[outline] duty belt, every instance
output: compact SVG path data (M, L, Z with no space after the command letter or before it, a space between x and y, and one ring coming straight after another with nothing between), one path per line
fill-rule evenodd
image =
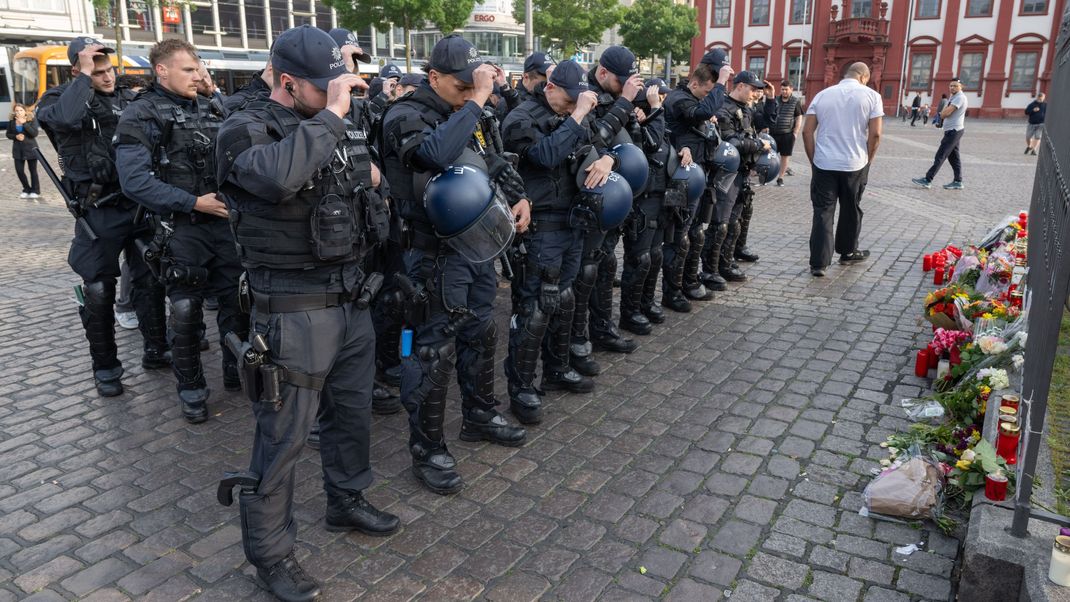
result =
M173 214L172 219L175 223L194 224L199 224L212 223L217 221L226 220L226 218L199 212L183 213L185 212L177 212Z
M269 295L250 290L254 305L259 313L290 313L323 309L340 306L352 300L353 296L348 293L327 293L305 294Z
M568 212L554 211L537 212L532 219L532 230L538 232L549 232L573 229L568 218Z

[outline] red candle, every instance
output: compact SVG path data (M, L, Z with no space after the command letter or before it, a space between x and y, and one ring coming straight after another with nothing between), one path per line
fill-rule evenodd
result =
M1015 465L1020 434L1019 425L1003 422L1001 421L997 438L997 454L1005 460L1008 465Z
M1023 229L1016 232L1018 233L1016 234L1017 238L1025 238L1027 235L1027 231Z
M950 351L950 356L949 361L952 366L961 364L961 352L959 347L953 347Z
M933 256L934 267L938 267L942 266L946 264L947 256L944 251L938 251Z
M1008 481L1007 477L1001 474L987 474L985 480L985 496L989 499L995 501L1005 501L1008 485Z
M944 269L942 265L940 265L934 269L934 276L933 283L936 285L942 285L944 280Z
M928 349L922 349L917 352L915 367L915 375L918 377L927 377L929 366L929 353Z
M930 253L923 256L923 272L928 272L932 270L933 264L933 257Z
M948 269L947 274L947 280L949 283L952 279L953 280L955 268L955 265L953 265Z
M935 348L931 342L927 347L928 361L928 369L936 369L939 363L940 355L936 353Z

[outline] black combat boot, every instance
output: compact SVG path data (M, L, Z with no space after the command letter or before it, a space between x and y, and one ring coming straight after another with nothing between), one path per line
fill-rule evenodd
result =
M740 225L739 220L728 224L728 234L720 250L719 259L719 273L726 280L730 282L741 282L746 281L747 277L733 261L733 256L740 230Z
M356 531L372 536L387 536L397 531L400 521L397 516L380 510L376 508L364 498L361 492L338 496L328 494L328 500L325 519L326 530L331 532Z
M524 444L526 436L526 429L509 424L501 414L492 407L487 408L485 403L462 408L462 424L459 438L463 441L471 442L486 441L507 447L518 447Z
M601 371L601 367L593 357L592 353L593 347L589 341L584 338L577 340L574 332L570 340L569 361L570 366L577 372L584 376L593 377L598 376Z
M753 214L753 199L748 199L744 203L740 218L740 230L735 247L733 256L735 260L750 263L756 262L760 259L758 255L750 251L747 245L747 241L751 219Z
M702 273L699 278L708 289L715 291L727 291L727 281L720 275L718 263L722 247L727 236L728 230L727 224L721 223L713 223L710 228L702 255Z
M456 493L463 487L463 480L460 474L456 472L456 461L449 452L443 440L435 441L428 439L421 434L417 434L410 446L413 462L412 470L415 477L425 486L436 494L445 495Z
M94 370L94 382L99 395L103 397L112 397L120 395L124 392L123 386L120 379L123 373L123 367L120 365L114 368L102 370Z
M241 384L237 364L224 360L223 365L223 376L224 390L233 392L241 390Z
M644 279L640 305L643 313L651 324L663 324L666 320L665 314L663 310L655 301L655 295L657 288L658 276L661 270L662 258L660 253L653 254L651 266L646 278Z
M305 572L291 552L282 560L267 568L257 567L257 574L275 596L283 602L308 602L320 596L320 585L309 575Z
M396 395L380 382L376 381L373 385L372 409L373 414L380 415L392 415L401 411L402 407L400 397Z

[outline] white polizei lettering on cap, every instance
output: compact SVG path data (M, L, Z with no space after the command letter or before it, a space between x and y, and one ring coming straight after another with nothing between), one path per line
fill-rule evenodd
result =
M470 64L475 62L479 62L479 54L477 49L474 46L469 48L468 52L468 56L467 63Z
M335 47L331 49L332 57L335 61L338 61L342 59L342 57L340 49L336 47Z

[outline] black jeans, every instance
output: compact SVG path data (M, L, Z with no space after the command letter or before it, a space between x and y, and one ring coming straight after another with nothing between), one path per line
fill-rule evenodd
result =
M823 268L831 264L833 251L840 254L847 254L856 251L863 213L859 202L867 184L869 166L853 172L831 171L820 169L815 164L811 181L811 199L814 213L810 238L810 267L815 268ZM837 201L840 208L840 220L835 229L835 237L833 231Z
M932 181L946 159L952 168L954 173L954 179L957 183L962 181L962 168L959 147L964 132L964 128L959 130L951 130L945 131L935 157L934 162L926 174L928 180Z
M31 159L25 160L20 158L14 159L16 172L25 193L40 193L40 188L37 169L37 159ZM26 177L24 166L28 164L30 179Z

